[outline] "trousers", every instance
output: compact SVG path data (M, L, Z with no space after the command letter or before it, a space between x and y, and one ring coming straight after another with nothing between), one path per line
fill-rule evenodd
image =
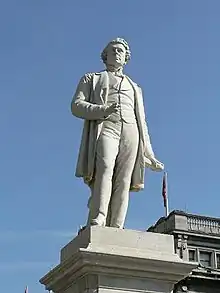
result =
M115 122L109 121L105 121L100 135L97 142L96 153L95 176L93 185L91 187L91 196L88 203L89 213L87 225L94 224L92 225L109 226L123 229L129 201L129 192L132 174L137 155L139 140L139 133L137 123L128 124L128 123L121 121Z

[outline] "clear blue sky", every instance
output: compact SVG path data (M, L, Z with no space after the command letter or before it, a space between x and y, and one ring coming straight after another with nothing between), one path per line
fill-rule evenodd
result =
M109 40L118 36L126 38L130 44L132 52L132 59L126 68L126 73L142 86L145 96L145 103L153 146L158 158L165 163L168 174L170 209L182 209L190 212L218 217L220 202L219 196L220 184L219 176L220 156L220 117L219 113L220 105L220 37L220 0L188 0L182 1L174 0L110 1L36 0L0 0L0 131L1 135L0 152L0 190L1 194L0 215L0 270L1 292L24 292L24 285L29 284L29 293L43 293L44 289L37 280L58 262L60 248L72 238L80 225L85 223L87 212L86 205L89 191L82 181L74 177L75 167L83 122L70 115L71 97L81 76L86 72L103 70L103 66L100 60L100 52ZM126 227L143 230L155 222L164 212L161 194L161 173L146 172L146 189L138 194L132 192Z

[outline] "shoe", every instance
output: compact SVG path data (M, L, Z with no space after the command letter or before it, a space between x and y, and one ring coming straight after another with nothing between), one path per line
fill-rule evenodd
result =
M93 219L92 219L90 223L91 226L104 226L97 221L99 220Z
M91 218L90 225L93 226L105 226L105 216L103 214L99 213L97 217L92 219Z

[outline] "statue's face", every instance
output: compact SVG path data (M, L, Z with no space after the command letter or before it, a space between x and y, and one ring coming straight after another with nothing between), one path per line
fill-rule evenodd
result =
M125 65L126 55L126 51L125 47L121 44L119 43L115 43L117 44L109 44L107 51L107 59L106 63L107 65L111 65L117 68L117 67L121 67L121 66Z

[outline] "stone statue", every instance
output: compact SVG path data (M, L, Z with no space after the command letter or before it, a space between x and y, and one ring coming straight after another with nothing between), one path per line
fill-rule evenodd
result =
M129 198L129 191L138 191L144 188L144 171L146 166L156 171L161 171L164 167L162 163L156 159L151 144L145 117L145 113L141 88L123 73L123 67L129 61L131 54L128 43L124 39L118 38L109 43L102 52L101 57L106 67L104 71L93 73L87 73L81 78L71 104L72 115L84 119L84 126L76 171L76 177L83 177L85 182L91 187L91 196L88 203L89 213L87 225L109 226L114 227L123 228L127 211Z

